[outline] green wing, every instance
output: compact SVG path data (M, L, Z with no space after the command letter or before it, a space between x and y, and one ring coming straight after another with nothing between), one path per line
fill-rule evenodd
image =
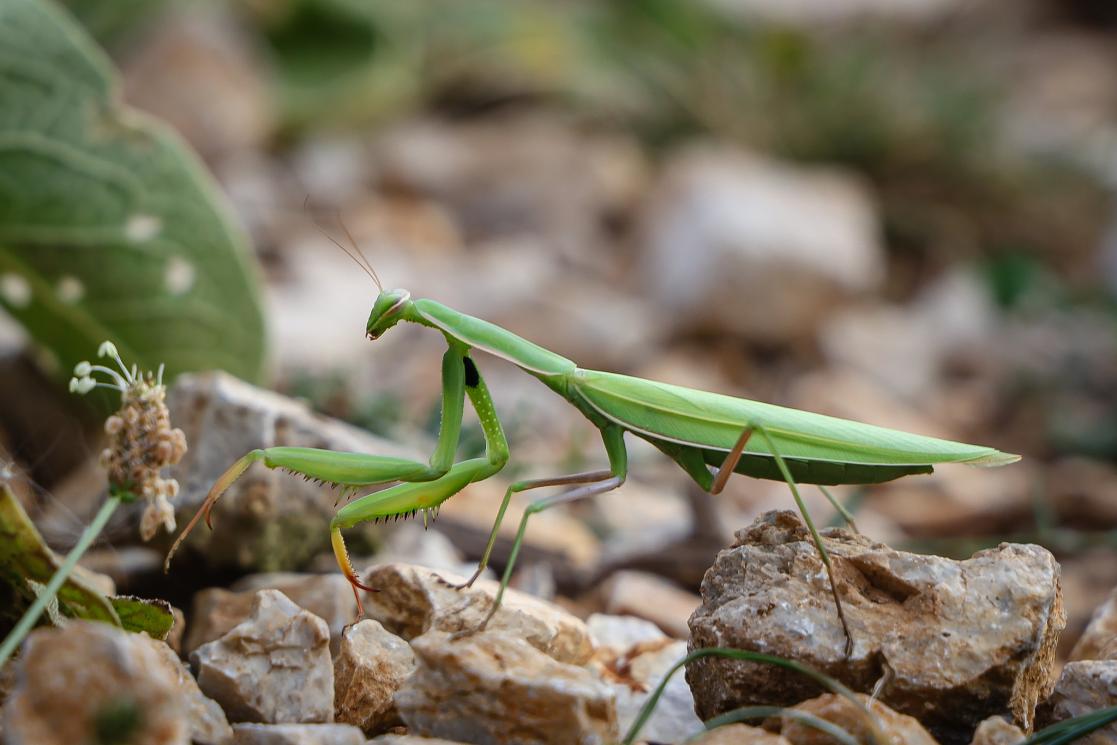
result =
M843 419L611 373L579 369L574 378L576 391L599 413L638 434L707 451L728 452L748 425L761 425L767 429L781 455L788 459L853 466L880 466L898 475L908 472L927 472L926 466L942 463L962 463L987 466L1004 465L1020 458L991 448L927 437ZM771 455L762 437L752 437L744 453L768 457L741 460L768 462Z

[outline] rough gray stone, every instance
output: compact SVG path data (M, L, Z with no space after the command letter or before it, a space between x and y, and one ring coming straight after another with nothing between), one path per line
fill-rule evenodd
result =
M392 697L415 668L414 654L406 641L387 631L375 620L365 619L345 630L341 638L338 653L334 662L335 710L335 721L356 725L369 734L375 734L401 722Z
M241 723L234 725L235 745L365 745L366 739L360 729L346 724L273 724Z
M734 646L801 661L861 691L869 691L889 666L893 676L879 698L897 711L915 715L945 743L967 743L975 726L990 715L1009 712L1026 728L1031 727L1035 703L1052 688L1055 644L1064 623L1057 562L1043 547L1007 543L962 561L899 552L840 529L824 531L855 645L848 660L844 652L846 639L836 613L823 565L805 527L793 512L768 512L737 534L737 544L721 553L702 584L703 604L690 620L692 648ZM762 664L706 658L688 666L687 675L703 720L742 705L795 704L819 689L798 674Z
M17 668L14 685L3 708L2 729L5 745L70 745L95 741L98 722L109 712L132 712L142 717L136 728L127 733L131 741L154 745L188 745L191 729L188 711L194 702L186 702L177 670L171 670L154 645L163 645L143 635L129 633L100 622L73 621L64 628L42 628L31 633L16 664Z
M1117 705L1117 660L1088 660L1069 662L1064 666L1053 693L1042 705L1037 715L1038 726L1043 727L1074 717ZM1111 724L1075 741L1077 745L1112 745L1117 739L1117 724Z
M1115 590L1102 605L1096 609L1087 627L1073 648L1070 654L1070 660L1090 660L1117 659L1117 590Z
M465 578L408 564L387 564L373 567L365 576L365 582L379 591L365 595L366 616L377 620L389 631L410 640L431 630L454 632L476 629L490 610L497 586L495 581L480 580L470 589L456 590L446 583L462 582ZM584 622L554 605L519 592L507 590L501 606L486 628L519 637L560 662L583 665L592 655L592 645Z
M612 691L585 669L557 662L520 638L498 631L487 631L455 640L443 632L434 631L412 641L419 668L395 697L402 718L411 732L473 743L535 745L602 744L615 742L619 735Z
M272 723L308 723L331 722L333 713L333 669L329 648L329 632L325 621L300 608L279 591L263 590L257 593L250 618L233 628L220 639L201 646L190 657L197 671L199 687L222 705L230 720Z

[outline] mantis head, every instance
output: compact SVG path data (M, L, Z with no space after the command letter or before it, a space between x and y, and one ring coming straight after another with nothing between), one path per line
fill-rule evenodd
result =
M377 339L387 330L403 319L404 312L411 304L411 293L404 289L395 289L380 292L375 301L366 326L366 336L371 340Z

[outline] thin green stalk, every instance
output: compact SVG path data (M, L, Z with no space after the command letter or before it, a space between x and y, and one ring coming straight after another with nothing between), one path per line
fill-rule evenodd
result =
M858 741L847 731L830 722L810 713L786 707L772 706L755 706L751 707L741 707L705 721L705 729L688 739L689 742L716 728L739 722L778 716L787 718L831 736L842 745L859 745Z
M93 520L85 529L77 542L46 586L0 645L0 669L4 666L19 645L30 632L47 606L70 575L80 559L86 552L100 533L120 502L119 497L110 496L102 506Z

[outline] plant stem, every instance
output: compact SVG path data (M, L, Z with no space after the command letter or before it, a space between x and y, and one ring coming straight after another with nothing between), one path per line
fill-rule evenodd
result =
M77 543L71 550L45 587L4 640L0 648L0 669L4 666L15 650L32 629L47 606L67 579L80 559L100 533L120 502L119 497L109 496L92 521L84 530Z

